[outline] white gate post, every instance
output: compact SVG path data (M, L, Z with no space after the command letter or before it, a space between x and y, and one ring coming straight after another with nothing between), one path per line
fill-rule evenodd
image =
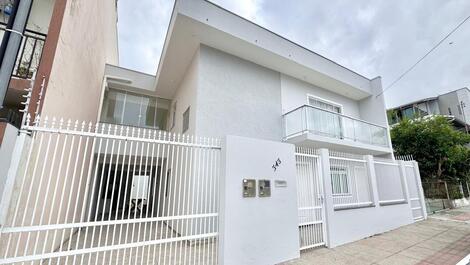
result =
M419 196L421 203L422 211L424 220L425 219L427 219L427 211L425 201L424 192L423 188L420 174L419 170L419 166L417 162L412 160L414 172L415 173L414 176L416 177L416 181L418 184L418 190Z
M331 230L329 221L333 218L334 210L331 179L329 153L328 149L319 149L319 160L321 167L321 174L323 181L324 204L323 204L325 215L324 219L325 233L324 237L325 239L325 243L327 247L334 247L334 245L331 241L330 236L330 230Z
M410 208L411 208L410 196L407 182L407 178L405 165L405 161L401 160L398 161L399 165L399 169L401 177L401 182L403 190L404 196L405 201L409 204Z
M223 141L221 163L222 171L219 190L220 192L218 265L256 264L277 264L300 257L299 222L297 196L295 146L291 144L227 135ZM243 185L249 181L253 185ZM266 189L271 192L264 193ZM259 186L263 183L268 185Z
M368 173L370 180L370 189L372 193L372 201L375 207L379 207L380 205L379 201L379 197L377 181L377 176L376 176L374 160L372 155L366 155L365 157L367 168Z
M0 206L0 226L2 226L6 223L8 215L10 203L11 201L15 184L16 178L20 164L25 143L27 135L26 132L20 130L20 133L16 140L12 155L12 158L10 162L10 166L8 171L4 189L1 197Z

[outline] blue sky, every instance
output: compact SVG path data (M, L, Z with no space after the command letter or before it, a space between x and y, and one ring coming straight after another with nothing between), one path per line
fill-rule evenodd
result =
M284 0L212 0L217 4L343 65L368 77L382 76L383 86L387 87L390 83L414 63L459 23L470 14L470 1L466 0L357 0L353 1L333 0L302 0L292 1L288 3ZM470 86L470 21L461 27L445 42L404 78L385 93L387 105L391 107L421 98L435 96L461 87ZM173 0L118 0L119 20L118 25L120 57L121 66L149 73L155 74L173 5Z

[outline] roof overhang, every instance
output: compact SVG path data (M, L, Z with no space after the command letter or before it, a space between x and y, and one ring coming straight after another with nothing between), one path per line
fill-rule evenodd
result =
M238 16L214 4L204 0L176 0L156 76L156 92L164 97L171 98L182 80L188 67L200 45L206 45L265 67L294 77L312 84L356 100L362 99L371 95L371 83L369 79L311 51L253 23Z

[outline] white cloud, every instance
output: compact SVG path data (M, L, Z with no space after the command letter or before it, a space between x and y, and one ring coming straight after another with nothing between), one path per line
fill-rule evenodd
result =
M173 5L173 0L141 0L137 1L129 0L118 0L119 22L118 20L119 37L120 64L125 67L145 72L151 74L155 74L158 62L163 45Z
M217 4L234 13L249 20L262 24L264 20L260 14L263 3L263 0L239 0L235 1L231 0L211 0L212 2Z
M442 38L466 16L470 13L470 1L466 0L443 1L439 0L397 0L393 1L363 0L352 1L332 0L299 0L291 3L284 0L210 0L215 3L239 15L255 22L351 69L368 77L382 76L384 87L388 85ZM470 20L450 38L451 46L447 42L436 50L408 75L385 94L388 106L393 106L424 97L428 97L454 89L470 85L470 56L468 50L470 39ZM173 0L119 0L119 4L120 24L119 22L121 62L123 66L155 74L173 4Z

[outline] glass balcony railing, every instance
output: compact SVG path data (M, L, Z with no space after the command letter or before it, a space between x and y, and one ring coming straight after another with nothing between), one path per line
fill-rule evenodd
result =
M283 115L284 131L284 139L286 139L306 133L311 133L316 135L335 138L339 139L359 142L378 146L389 147L387 128L337 113L312 106L304 105Z

